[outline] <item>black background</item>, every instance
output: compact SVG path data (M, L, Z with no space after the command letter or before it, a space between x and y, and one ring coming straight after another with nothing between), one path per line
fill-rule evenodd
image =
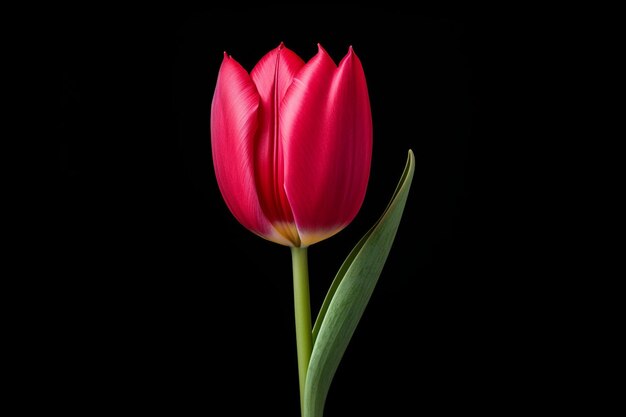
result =
M523 266L511 258L511 241L503 237L521 225L504 214L510 202L505 196L510 185L495 168L506 164L511 149L500 144L495 106L489 95L498 76L499 51L482 19L445 15L414 15L403 10L321 5L295 9L274 5L269 7L189 10L84 10L60 16L51 29L52 58L50 68L55 87L52 134L54 171L46 181L51 187L49 253L45 261L56 278L41 285L48 310L41 323L45 378L58 389L48 400L53 408L89 413L98 410L163 411L174 414L298 416L298 394L289 249L258 238L238 224L228 211L217 189L210 152L209 109L224 49L249 70L266 52L283 42L307 61L315 54L318 41L338 63L351 44L362 61L369 86L374 124L374 149L371 178L363 208L353 223L338 235L309 249L312 305L315 314L334 275L351 248L381 214L401 174L409 148L417 155L415 176L399 232L375 292L336 375L327 401L326 416L411 415L424 411L498 410L501 402L518 403L519 386L511 381L527 365L524 344L510 332L519 325Z

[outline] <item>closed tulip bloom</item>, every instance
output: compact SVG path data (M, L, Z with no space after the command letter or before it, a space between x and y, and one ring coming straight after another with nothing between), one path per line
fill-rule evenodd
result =
M366 81L361 63L351 47L338 66L319 44L318 53L306 63L282 44L263 57L249 73L234 59L225 54L219 73L211 110L211 132L213 162L220 191L229 209L241 224L261 237L280 244L295 247L306 247L329 237L346 227L354 218L362 205L369 177L372 149L372 120Z

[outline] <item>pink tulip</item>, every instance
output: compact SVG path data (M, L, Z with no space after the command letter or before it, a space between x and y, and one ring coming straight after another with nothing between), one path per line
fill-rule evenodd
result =
M319 44L317 54L307 63L281 44L258 62L250 74L236 61L225 53L219 73L211 110L212 153L217 182L228 208L243 226L265 239L291 247L306 247L336 234L352 221L362 205L368 182L372 150L372 119L366 82L361 63L351 47L338 67Z

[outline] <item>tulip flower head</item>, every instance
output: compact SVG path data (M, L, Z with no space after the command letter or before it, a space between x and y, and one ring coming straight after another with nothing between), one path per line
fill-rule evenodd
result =
M267 240L293 247L306 247L336 234L352 221L362 205L368 183L372 151L372 120L366 81L361 63L351 47L338 66L319 44L317 54L306 63L282 44L266 54L249 73L234 59L225 53L218 77L211 110L211 134L213 161L217 180L221 193L230 211L243 226Z

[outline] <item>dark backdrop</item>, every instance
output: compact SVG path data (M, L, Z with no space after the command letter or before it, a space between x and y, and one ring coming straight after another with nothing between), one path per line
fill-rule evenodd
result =
M314 55L319 41L338 63L351 44L363 63L370 92L374 124L374 150L370 183L363 207L355 221L338 235L310 248L312 306L315 314L343 258L383 211L400 176L408 149L413 149L417 162L414 180L397 238L374 294L337 373L327 401L326 416L411 415L427 410L487 410L513 394L507 381L524 360L511 353L515 342L508 330L517 319L509 304L519 301L500 235L509 225L500 213L504 183L493 180L492 159L501 157L487 127L491 120L484 93L498 51L483 43L487 37L480 19L441 15L415 15L402 10L320 5L296 9L276 5L262 8L183 10L69 10L52 24L53 58L49 64L59 98L53 107L54 171L47 180L52 188L49 266L55 277L39 287L49 304L40 329L48 353L43 360L44 374L59 392L50 396L50 407L89 414L97 410L164 411L169 414L297 416L298 398L289 249L260 239L240 226L227 209L219 193L212 168L209 129L210 102L224 49L248 69L282 41L307 61Z

